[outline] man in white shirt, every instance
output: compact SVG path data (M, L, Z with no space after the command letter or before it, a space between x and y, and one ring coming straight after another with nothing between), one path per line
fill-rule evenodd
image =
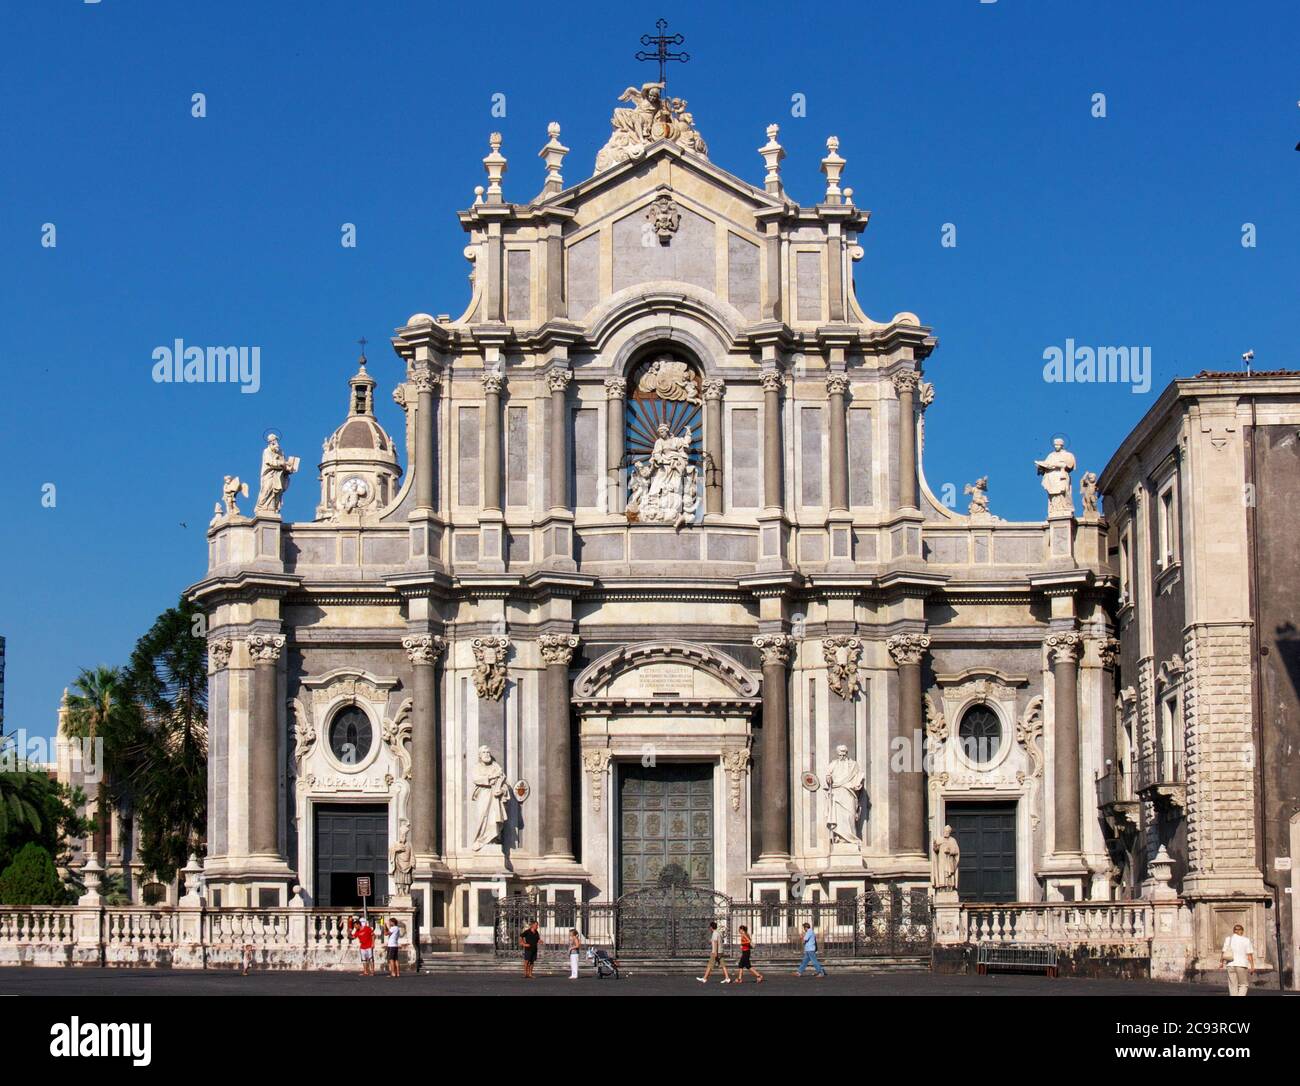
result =
M1248 990L1250 974L1254 969L1254 953L1252 941L1245 936L1243 926L1239 923L1233 927L1233 933L1225 939L1222 952L1222 960L1228 973L1228 988L1230 996L1245 996Z

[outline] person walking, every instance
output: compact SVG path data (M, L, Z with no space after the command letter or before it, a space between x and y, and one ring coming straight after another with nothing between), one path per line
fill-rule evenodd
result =
M396 917L390 917L388 921L386 944L387 954L388 976L395 977L400 977L400 963L399 959L400 947L400 927Z
M825 978L826 972L816 956L817 946L817 941L815 933L809 922L804 922L802 926L803 930L803 956L799 967L795 975L803 977L805 968L811 966L818 977Z
M523 949L524 979L534 979L534 968L542 941L538 927L538 922L534 919L521 934L519 942Z
M1222 951L1222 961L1226 968L1228 979L1228 992L1230 996L1246 996L1250 985L1250 976L1254 969L1254 954L1253 943L1244 933L1244 928L1240 923L1233 927L1232 934L1225 939Z
M761 983L764 978L752 965L751 957L752 949L752 940L746 926L742 925L738 927L738 935L740 946L740 956L736 981L737 984L743 983L743 977L746 970L752 974L756 983Z
M713 969L715 965L721 968L724 978L720 983L727 984L732 982L723 955L722 937L716 921L710 921L710 955L704 976L695 978L702 983L707 983Z
M348 935L349 941L355 938L359 947L361 966L361 972L363 976L374 976L374 949L375 932L367 917L363 916L359 924L354 918L349 917Z
M578 979L580 958L582 947L582 939L577 929L570 929L569 940L570 979Z

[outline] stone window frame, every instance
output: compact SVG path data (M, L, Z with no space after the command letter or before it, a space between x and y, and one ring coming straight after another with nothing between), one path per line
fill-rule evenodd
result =
M1008 755L1009 751L1007 723L998 707L992 699L973 698L961 707L955 717L956 724L952 734L954 751L963 764L977 771L987 772L1001 764ZM977 709L983 709L992 714L998 726L998 746L987 759L981 760L969 756L961 736L961 728L969 714Z

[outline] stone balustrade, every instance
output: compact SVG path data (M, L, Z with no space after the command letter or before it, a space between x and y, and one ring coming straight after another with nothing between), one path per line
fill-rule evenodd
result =
M239 967L246 947L251 947L254 968L295 969L356 968L358 945L347 937L348 910L301 907L211 909L184 901L176 907L78 905L70 907L0 906L0 965L129 965L199 969ZM414 964L415 952L410 940L414 918L410 908L385 908L383 915L397 917L402 927L403 962Z
M1152 903L1143 901L1126 902L1045 902L982 906L962 905L962 930L967 943L1048 944L1065 947L1081 945L1128 946L1147 948L1154 932Z

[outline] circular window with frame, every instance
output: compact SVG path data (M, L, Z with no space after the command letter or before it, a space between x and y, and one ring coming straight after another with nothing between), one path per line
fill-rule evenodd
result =
M962 753L968 761L976 765L987 765L994 760L1002 745L1003 730L1000 718L988 704L976 704L967 709L961 719L958 729L958 739Z
M333 717L328 730L329 748L335 759L344 766L354 766L363 762L372 749L374 741L373 727L367 714L356 705L348 705L339 710Z

